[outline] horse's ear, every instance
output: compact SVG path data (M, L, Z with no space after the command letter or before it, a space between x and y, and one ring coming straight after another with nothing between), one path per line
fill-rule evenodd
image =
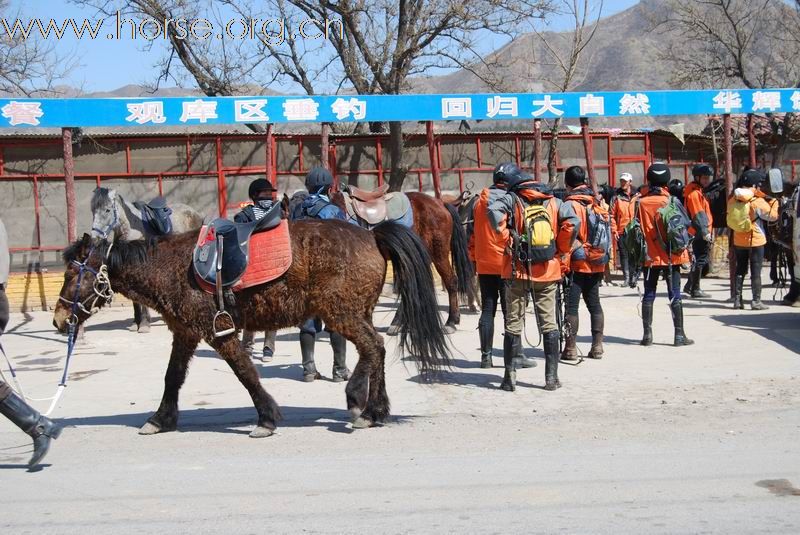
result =
M87 233L84 233L81 239L81 243L86 246L87 245L91 244L92 237Z

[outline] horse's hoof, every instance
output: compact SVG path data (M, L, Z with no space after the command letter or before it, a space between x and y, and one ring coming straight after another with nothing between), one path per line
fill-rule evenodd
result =
M249 435L250 438L265 438L271 436L275 433L275 430L262 426L256 426L253 430Z
M350 409L350 411L353 421L358 420L361 415L363 411L363 410L357 407L354 407Z
M128 330L131 332L137 332L139 328L138 324L134 322L130 325L129 324Z
M140 435L152 435L160 433L162 429L156 425L148 421L141 427L138 433Z
M387 336L396 336L400 334L401 329L399 325L390 325L386 332Z
M142 324L138 329L137 333L149 333L151 329L149 324Z
M443 328L443 332L448 335L452 334L456 332L456 327L453 325L449 324L445 324Z
M357 417L352 423L352 427L355 429L365 429L373 426L373 422L367 418L361 417Z

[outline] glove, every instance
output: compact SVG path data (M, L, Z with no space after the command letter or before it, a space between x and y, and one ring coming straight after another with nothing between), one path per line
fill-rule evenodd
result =
M704 235L704 241L711 243L713 242L713 236L711 233Z

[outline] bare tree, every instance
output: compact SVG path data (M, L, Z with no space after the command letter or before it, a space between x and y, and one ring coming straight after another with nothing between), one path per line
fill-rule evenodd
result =
M7 0L0 0L0 15L7 22L0 40L0 93L7 95L16 95L28 97L36 96L43 97L59 94L56 84L64 79L76 66L75 55L58 48L55 41L48 41L38 34L32 33L26 37L15 31L11 36L6 29L17 30L13 22L22 19L21 11L11 12Z
M657 22L656 28L662 31L676 33L683 42L674 45L663 53L662 58L674 65L673 81L682 87L706 87L740 84L752 89L772 87L800 87L800 62L796 61L800 54L800 0L795 0L794 8L782 0L705 0L701 2L689 0L669 0L666 19ZM773 148L773 165L779 165L786 144L796 129L800 128L793 113L787 113L781 117L767 113L777 140Z
M531 42L533 65L552 74L543 78L545 89L555 92L566 92L571 90L585 78L590 60L586 57L585 53L599 26L603 8L603 0L561 0L555 9L558 14L569 17L572 24L572 32L545 32L534 26L534 38ZM548 151L548 174L550 183L555 182L557 171L558 132L562 123L561 118L556 118L550 128L550 143Z

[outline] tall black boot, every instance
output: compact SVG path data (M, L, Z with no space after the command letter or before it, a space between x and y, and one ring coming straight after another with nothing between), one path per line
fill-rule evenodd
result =
M485 369L492 368L492 360L493 340L494 328L493 324L485 324L479 323L478 327L481 353L481 362L480 367Z
M500 386L501 389L512 392L515 391L516 381L516 372L518 365L517 351L521 346L521 336L512 334L506 332L504 336L504 351L503 356L504 360L505 372L503 380Z
M602 359L604 353L603 344L604 320L604 315L602 312L598 314L592 314L590 318L591 320L591 324L592 344L588 356L589 358L598 359Z
M642 302L642 309L643 337L639 345L646 346L651 346L653 343L652 323L653 319L653 302Z
M4 399L0 400L0 413L6 417L29 436L33 438L34 452L28 464L30 468L35 467L45 456L49 449L51 439L57 439L60 434L61 430L56 424L25 403L25 401L12 391Z
M579 325L579 316L566 315L565 320L567 333L564 347L561 355L561 359L567 361L572 361L577 360L576 338Z
M695 266L694 270L689 274L689 278L691 281L691 291L690 296L695 299L708 298L711 296L707 293L703 292L701 288L702 272L702 266Z
M761 301L762 286L760 274L758 275L760 276L751 278L751 282L752 292L753 298L751 302L751 310L767 310L770 308L768 306L763 304Z
M341 335L335 332L330 332L330 340L333 351L333 365L332 378L333 382L342 382L348 380L350 377L350 371L346 365L346 339Z
M734 294L734 298L733 309L744 309L743 299L743 295L744 275L735 275Z
M673 301L670 306L672 312L674 328L674 346L685 346L694 344L694 341L686 337L684 329L684 319L682 305L682 301Z
M302 360L303 372L303 378L305 382L313 382L314 380L321 379L321 375L317 370L314 357L315 339L315 334L305 332L301 332L299 336Z
M562 386L558 377L559 349L559 331L551 331L543 334L543 341L545 356L545 379L546 381L545 390L552 391Z

